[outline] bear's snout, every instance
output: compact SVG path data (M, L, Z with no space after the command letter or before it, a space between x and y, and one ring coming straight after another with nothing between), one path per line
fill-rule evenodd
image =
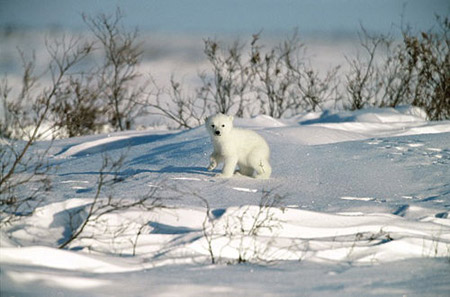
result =
M219 130L217 130L216 132L215 130L215 135L220 136L220 134L221 134Z

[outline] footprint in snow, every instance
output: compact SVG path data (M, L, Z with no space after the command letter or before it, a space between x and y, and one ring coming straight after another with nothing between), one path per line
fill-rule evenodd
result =
M379 149L385 150L388 157L392 158L393 162L394 160L401 161L406 157L411 158L415 158L417 162L423 165L440 164L450 164L450 150L444 149L437 147L427 147L426 143L418 141L406 141L391 139L385 139L381 140L373 139L366 142L367 144L374 145Z

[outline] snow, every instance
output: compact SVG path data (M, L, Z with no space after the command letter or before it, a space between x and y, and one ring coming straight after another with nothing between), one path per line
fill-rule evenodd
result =
M272 177L267 182L241 176L220 180L206 170L212 146L204 126L185 131L152 130L105 134L54 141L48 153L49 164L59 169L51 173L52 189L33 214L2 228L0 255L2 296L237 296L446 296L450 290L448 279L450 272L450 121L429 122L421 111L409 106L396 109L371 109L353 112L328 111L305 114L282 120L261 116L250 119L235 119L235 125L255 130L267 139L271 149ZM57 249L81 225L93 203L106 203L109 197L126 205L150 193L161 198L162 207L147 209L137 206L106 213L84 227L82 236L73 240L63 249ZM119 177L120 182L107 184L96 198L97 183L105 156L115 159L123 158L122 166L116 171L103 171L105 178ZM32 148L38 151L49 143L41 140Z

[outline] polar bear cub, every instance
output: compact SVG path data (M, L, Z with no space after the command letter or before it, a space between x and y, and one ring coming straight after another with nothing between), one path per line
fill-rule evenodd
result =
M272 169L269 163L270 150L268 144L260 135L253 131L233 127L233 117L222 114L217 114L207 118L205 125L211 137L214 149L210 157L210 164L208 168L210 171L216 168L219 163L224 162L222 173L216 176L227 178L232 177L237 165L239 168L239 173L248 176L253 176L255 172L255 178L266 179L270 177Z

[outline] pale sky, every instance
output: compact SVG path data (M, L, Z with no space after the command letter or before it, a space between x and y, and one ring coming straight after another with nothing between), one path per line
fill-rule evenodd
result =
M0 26L29 27L35 28L58 27L66 29L81 29L85 28L80 17L81 13L95 14L99 12L112 13L118 5L126 14L125 23L144 31L148 30L171 33L253 33L263 30L267 33L277 33L297 28L304 33L320 33L335 34L359 31L361 23L367 30L385 32L391 29L393 25L399 25L403 21L418 29L429 29L434 23L436 13L445 16L450 14L450 2L443 0L289 0L133 0L77 0L73 1L55 0L0 0Z

